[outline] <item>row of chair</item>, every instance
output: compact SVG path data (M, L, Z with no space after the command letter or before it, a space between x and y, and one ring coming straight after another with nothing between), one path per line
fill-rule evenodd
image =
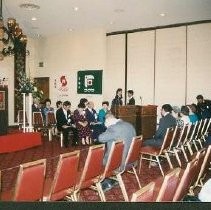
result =
M182 167L182 163L179 156L178 152L179 153L181 150L187 163L189 161L188 156L186 150L188 150L190 155L191 156L192 156L194 152L192 147L194 145L196 152L200 150L199 149L203 148L203 143L204 143L211 123L211 119L206 119L200 121L193 125L188 125L183 127L182 129L177 127L173 128L168 128L167 130L161 147L156 147L148 146L142 147L140 152L141 154L140 166L139 170L140 172L142 160L145 160L150 161L150 165L148 166L151 166L151 162L155 162L159 165L160 171L164 177L164 173L161 165L160 158L166 158L171 169L173 169L174 168L171 160L170 155L171 154L175 156L180 167Z
M126 171L132 170L136 177L139 186L141 187L139 179L135 168L138 162L140 149L142 141L142 136L138 136L133 139L126 159L124 168L123 170L119 170L122 160L122 155L124 147L124 144L122 140L118 140L113 143L108 159L107 164L103 167L103 160L105 149L105 145L103 144L89 147L88 154L82 172L78 172L79 157L80 151L76 151L69 153L61 154L59 159L54 177L45 179L46 164L46 160L44 159L20 165L15 188L1 193L1 200L6 201L50 201L61 200L65 198L75 201L80 200L80 192L82 189L89 188L97 191L101 200L102 201L106 201L105 195L101 185L102 181L107 178L117 179L125 201L129 201L129 200L122 177L122 174Z
M204 179L208 168L210 164L211 152L211 146L209 146L208 149L202 149L198 151L194 158L188 163L185 169L177 168L173 169L163 177L160 177L155 180L134 193L133 193L131 201L136 202L147 202L178 201L182 201L185 196L189 193L192 195L194 194L193 189L198 185L200 180Z

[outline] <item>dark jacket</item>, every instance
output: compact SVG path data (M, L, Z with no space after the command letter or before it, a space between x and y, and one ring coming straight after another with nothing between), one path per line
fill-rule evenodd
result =
M132 98L130 98L127 104L128 105L135 105L135 100L132 96Z

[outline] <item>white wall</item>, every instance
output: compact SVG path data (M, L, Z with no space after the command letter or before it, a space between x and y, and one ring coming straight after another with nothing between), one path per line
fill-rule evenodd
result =
M68 33L64 35L50 37L50 38L41 40L41 44L39 46L36 63L36 68L35 77L50 77L50 97L52 101L52 105L55 106L56 101L61 99L57 97L57 91L54 86L54 81L56 77L58 79L61 75L66 75L69 79L70 84L69 87L67 100L71 101L72 105L72 110L76 108L79 102L80 98L84 97L95 102L95 107L101 107L101 104L103 97L102 95L82 94L77 94L77 72L80 70L103 70L103 76L105 71L106 47L106 32L102 29L90 29L90 30L75 32ZM40 61L44 62L44 67L37 67ZM103 85L103 92L105 91Z

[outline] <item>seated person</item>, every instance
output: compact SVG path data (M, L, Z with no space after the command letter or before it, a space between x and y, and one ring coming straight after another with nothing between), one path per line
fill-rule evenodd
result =
M62 100L61 102L60 100L56 102L56 105L57 109L61 108L62 106Z
M91 135L91 130L89 126L89 124L86 117L85 110L85 104L83 104L79 103L78 107L79 108L74 111L74 118L76 125L76 127L78 131L79 140L80 140L82 145L89 144L92 142L90 141Z
M88 102L88 107L85 109L87 121L88 121L90 128L92 131L92 138L95 142L97 140L99 135L106 130L105 126L100 122L97 121L97 117L98 118L96 110L94 108L94 103L91 101Z
M127 105L135 105L135 100L133 96L134 92L133 90L129 90L127 91L128 95L128 101Z
M54 112L54 108L52 107L51 106L51 100L50 99L46 99L45 102L45 106L42 110L43 118L44 118L44 122L46 123L47 113L50 112Z
M107 101L103 101L102 104L102 109L99 110L98 117L98 121L102 123L103 124L105 124L105 117L109 110L109 102Z
M190 125L191 124L189 116L189 110L187 106L182 106L181 109L180 116L181 114L180 122L181 123L177 125L180 127L184 127L182 126Z
M73 133L73 139L72 146L75 146L77 144L77 140L78 136L77 133L77 129L75 127L74 121L71 115L71 110L70 112L71 104L69 101L66 101L63 103L63 107L59 108L56 112L57 128L59 131L63 132L64 140L64 146L67 147L68 147L69 143L68 136L70 131L74 132Z
M159 126L155 134L153 139L148 139L144 141L143 142L144 146L151 146L160 147L162 145L166 132L167 128L174 127L176 126L176 119L172 116L171 111L172 113L172 108L170 104L165 104L162 106L161 113L162 116L159 122Z
M202 95L198 95L196 98L198 103L197 104L197 109L200 116L199 120L200 119L202 119L211 118L211 101L209 100L205 100L203 96Z
M34 112L41 112L42 110L40 102L40 99L36 97L34 98L33 99L32 110L32 114Z
M189 118L191 123L194 124L198 121L198 117L196 113L196 105L194 104L192 104L188 106L189 110Z

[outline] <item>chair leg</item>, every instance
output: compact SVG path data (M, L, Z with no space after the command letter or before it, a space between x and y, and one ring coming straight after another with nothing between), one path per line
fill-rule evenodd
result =
M134 173L139 186L139 188L142 188L140 182L138 175L134 166L132 168Z
M192 157L193 154L193 150L192 150L190 142L188 142L187 145L189 152Z
M176 148L173 149L178 163L180 167L182 166L181 161L180 159Z
M141 153L139 164L139 171L138 169L139 174L140 174L142 162L142 155Z
M169 164L170 168L173 169L173 166L170 159L168 152L165 152L165 155Z
M129 200L125 186L121 176L121 174L117 174L116 176L120 186L124 199L124 200L128 202Z
M61 131L60 136L60 146L63 147L63 133Z
M48 130L49 141L52 141L52 129L50 127Z
M183 145L182 144L181 148L186 161L187 163L188 161L187 154L186 153Z
M162 174L163 177L164 175L164 173L161 166L160 161L157 155L156 158L156 159L159 166L160 170Z
M101 182L97 182L96 185L97 190L100 197L101 201L106 202L105 194L104 194L101 184Z

